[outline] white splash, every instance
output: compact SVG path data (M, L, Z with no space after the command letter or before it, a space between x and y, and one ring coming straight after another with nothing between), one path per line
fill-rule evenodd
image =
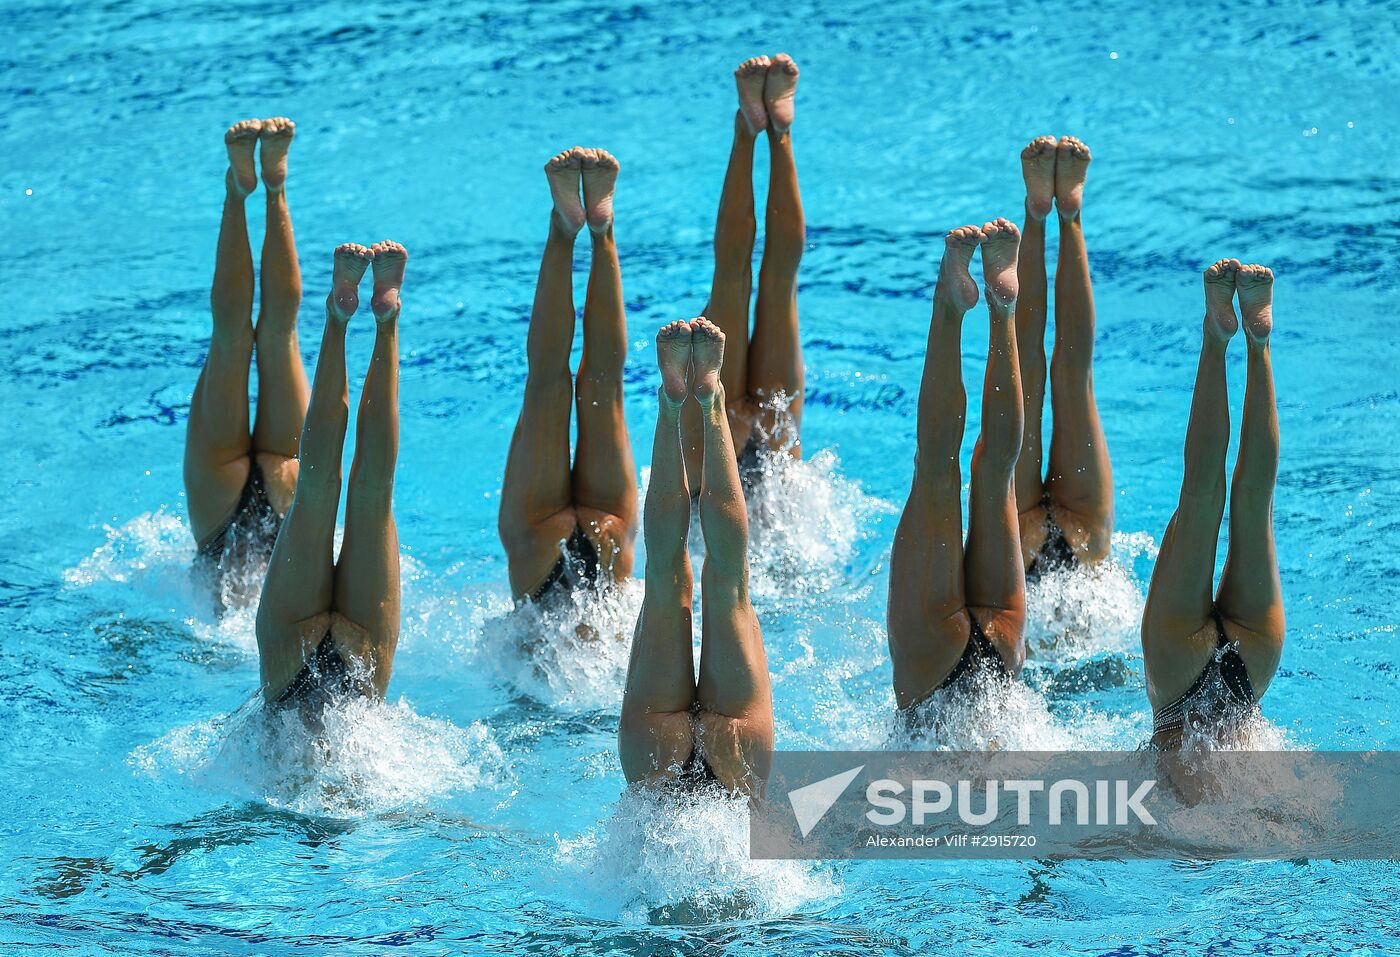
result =
M1138 533L1114 533L1110 558L1090 568L1078 565L1050 570L1036 582L1028 583L1026 594L1027 614L1025 637L1028 657L1063 665L1106 652L1135 652L1139 646L1139 633L1144 597L1143 591L1132 570L1138 557L1156 558L1156 545L1148 534Z
M153 743L135 749L127 761L140 772L153 776L173 774L214 792L254 800L299 813L351 818L419 806L451 793L494 785L505 764L503 755L487 728L477 721L466 728L416 714L406 702L387 703L354 697L326 707L319 728L312 730L294 709L268 710L257 697L235 713L173 730Z
M790 915L809 902L833 896L840 890L830 870L813 862L752 860L749 851L749 813L746 799L727 796L717 791L700 794L623 793L610 817L576 840L560 841L557 857L559 891L575 899L579 910L599 918L633 924L697 924L721 921L770 919Z
M482 621L480 657L502 681L543 704L567 710L618 710L625 685L632 636L644 592L641 580L629 579L603 589L585 588L556 592L541 603L528 602Z
M1044 695L1018 680L1009 680L985 669L948 688L938 690L916 708L910 721L895 716L888 746L894 750L997 750L1016 751L1121 750L1124 741L1145 740L1148 734L1141 715L1112 715L1085 709L1072 709L1053 714Z

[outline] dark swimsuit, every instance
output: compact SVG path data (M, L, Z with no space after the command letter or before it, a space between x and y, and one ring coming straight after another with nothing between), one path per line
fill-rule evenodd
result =
M270 554L282 521L268 498L261 468L254 459L237 505L228 521L212 536L199 546L195 562L197 568L211 575L216 585L229 573L255 560L265 560Z
M533 602L539 602L558 589L568 593L580 587L592 587L599 581L600 561L596 547L577 525L570 538L564 543L559 557L547 578L528 598Z
M958 683L975 671L988 666L1003 675L1011 674L1005 662L986 635L982 627L975 617L969 611L970 633L968 641L960 658L952 671L934 690L942 690Z
M1043 498L1041 504L1046 509L1047 537L1041 548L1025 573L1025 577L1028 582L1034 581L1050 571L1071 567L1078 565L1078 560L1063 531L1054 518L1050 508L1050 501L1048 497Z
M313 655L304 665L284 691L274 701L277 706L322 706L332 699L359 695L368 696L368 686L336 650L331 634L327 632L318 645Z
M1193 723L1247 713L1256 703L1254 690L1245 665L1235 644L1228 640L1222 619L1217 611L1211 612L1217 631L1216 653L1188 690L1168 705L1154 711L1153 726L1153 742L1180 737L1189 721Z

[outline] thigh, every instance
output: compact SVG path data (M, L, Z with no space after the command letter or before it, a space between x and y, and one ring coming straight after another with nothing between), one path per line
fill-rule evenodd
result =
M302 489L279 530L258 606L256 628L264 690L273 698L293 680L324 633L332 607L334 578L333 556L335 521L339 496L325 500L327 494ZM322 636L310 634L318 627L322 628Z
M507 558L509 580L514 597L519 599L531 596L548 578L562 555L561 545L569 539L581 524L575 508L569 507L534 522L508 521L503 511L501 521L501 536Z
M343 655L367 668L378 692L382 695L387 686L401 625L400 555L396 527L387 490L370 492L354 489L353 484L346 510L346 527L340 556L335 568L333 609L336 613L336 629L332 632Z
M577 526L597 551L601 572L605 581L620 582L630 577L633 571L637 517L635 513L631 522L617 515L580 506L575 509Z

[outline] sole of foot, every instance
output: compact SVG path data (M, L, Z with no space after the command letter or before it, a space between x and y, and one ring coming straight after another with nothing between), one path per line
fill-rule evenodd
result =
M295 123L287 117L273 117L262 121L259 137L260 149L259 158L263 182L269 193L281 192L284 188L287 174L287 159L290 146L295 135Z
M602 149L585 150L581 163L581 176L583 200L587 225L593 233L604 234L611 230L613 223L613 198L616 182L621 166L613 155Z
M985 292L989 305L1007 309L1015 302L1018 294L1017 263L1020 233L1016 226L1004 217L984 224L981 228L983 239L981 245Z
M1234 301L1237 274L1240 267L1239 261L1234 259L1221 259L1207 268L1203 275L1203 280L1206 306L1205 327L1208 334L1223 342L1228 342L1238 330L1239 322L1234 309Z
M1057 144L1054 185L1055 200L1060 217L1064 219L1075 219L1080 215L1084 183L1091 157L1089 147L1074 136L1063 136Z
M984 238L981 230L978 226L968 225L956 228L945 235L945 252L941 263L938 284L935 291L935 299L944 298L960 313L964 313L978 302L978 289L970 273L970 260Z
M1274 276L1271 269L1259 264L1239 265L1235 281L1243 327L1248 338L1252 343L1261 344L1267 342L1272 330L1272 291Z
M586 218L581 196L581 179L584 149L579 146L557 154L546 163L545 170L554 205L554 218L557 225L567 233L576 234L584 225Z
M374 258L371 248L349 242L336 248L334 255L332 290L328 300L328 305L331 316L343 324L356 312L359 303L358 287L362 277Z
M690 322L691 330L692 394L702 406L709 407L722 387L719 375L724 353L725 334L706 317L698 317Z
M740 112L750 133L755 135L768 127L768 112L764 104L764 90L771 61L768 56L759 56L745 60L734 72L738 94Z
M1028 214L1038 220L1044 220L1053 208L1055 189L1056 139L1051 136L1041 136L1031 141L1022 151L1021 160L1026 190L1026 205Z
M260 119L247 119L234 124L226 132L224 136L229 162L226 184L229 192L240 198L245 197L256 188L258 181L254 160L254 149L257 144L262 124Z
M657 360L662 379L662 392L667 402L674 406L680 406L688 398L692 343L691 323L687 321L674 321L662 327L656 338Z
M795 92L799 75L798 65L784 52L773 57L767 72L763 96L770 130L780 135L788 131L794 120Z
M385 322L397 319L401 307L400 292L408 256L407 250L400 243L385 240L375 244L370 248L373 255L373 288L371 300L372 311L377 322Z

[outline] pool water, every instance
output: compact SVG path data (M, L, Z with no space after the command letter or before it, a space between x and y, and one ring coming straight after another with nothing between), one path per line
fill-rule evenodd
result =
M1314 749L1393 748L1400 467L1395 314L1400 186L1392 139L1400 114L1400 23L1389 3L1055 4L803 2L750 11L723 3L431 2L397 6L182 4L161 0L67 5L8 2L9 53L0 59L0 230L10 247L3 276L7 508L0 512L0 950L38 954L869 953L1393 953L1400 875L1390 863L749 862L744 809L721 801L658 809L627 799L614 746L627 646L574 634L579 615L625 635L640 603L639 584L597 607L512 616L495 524L500 476L523 381L526 320L549 208L542 162L574 143L608 147L624 164L615 206L634 350L626 376L629 426L645 474L656 384L650 337L663 321L692 316L707 298L712 221L732 127L732 66L753 53L790 51L803 68L794 136L810 229L800 299L809 384L802 463L773 476L753 505L753 586L772 671L780 748L880 748L890 740L893 700L884 626L888 547L912 470L915 402L941 234L953 225L1021 214L1020 147L1035 134L1074 132L1094 148L1084 217L1099 312L1096 382L1119 490L1114 564L1048 581L1033 593L1026 687L951 730L945 744L1132 749L1149 731L1136 627L1157 541L1174 506L1202 310L1199 271L1221 255L1268 263L1278 275L1274 355L1283 445L1275 515L1290 629L1282 666L1264 703L1267 746ZM289 188L306 285L302 343L313 362L334 245L396 238L410 249L402 335L402 441L396 503L406 571L404 631L387 704L353 703L329 714L324 738L260 715L251 612L219 618L192 584L180 465L188 400L208 339L207 297L222 189L222 130L235 119L280 114L298 121ZM963 341L973 423L986 329L973 313ZM350 342L352 397L368 360L371 326L356 319ZM1243 394L1243 348L1230 358L1233 422Z

